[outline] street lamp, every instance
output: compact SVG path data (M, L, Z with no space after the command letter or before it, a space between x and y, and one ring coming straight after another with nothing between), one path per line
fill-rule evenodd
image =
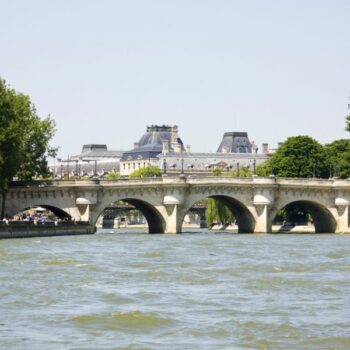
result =
M60 166L60 178L62 181L63 172L63 168L62 159L61 158L57 158L58 162L59 160Z
M237 174L238 178L240 175L240 166L239 162L236 163Z
M166 170L167 166L166 159L164 159L163 162L163 175L166 175Z
M185 159L181 158L181 175L185 174L184 173L184 160Z
M256 177L256 159L254 159L253 162L253 173Z
M69 165L70 159L68 154L67 159L67 169L68 181L70 178L70 170Z

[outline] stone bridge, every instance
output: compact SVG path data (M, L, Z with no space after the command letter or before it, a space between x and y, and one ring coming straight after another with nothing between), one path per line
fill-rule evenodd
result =
M35 206L41 206L49 209L59 216L69 215L77 221L89 221L94 225L105 208L114 202L121 200L133 205L142 212L148 223L150 233L181 233L184 216L197 201L210 197L218 199L228 206L235 215L240 233L262 233L271 232L272 223L278 211L290 203L298 203L308 210L313 220L316 232L343 233L349 232L350 181L335 179L324 180L318 179L299 179L270 177L266 178L253 176L248 178L212 177L177 177L165 176L161 178L123 179L110 181L106 180L37 182L33 185L27 186L12 186L8 195L6 205L6 212L11 216L24 209Z

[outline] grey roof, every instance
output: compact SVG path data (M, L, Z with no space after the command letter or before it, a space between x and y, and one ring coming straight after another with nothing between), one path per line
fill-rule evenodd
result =
M121 158L124 151L118 151L98 150L94 150L92 151L88 151L82 152L82 153L71 157L70 159L72 160L76 160L87 159L95 160L110 158L120 159Z
M148 127L146 132L140 139L138 143L138 147L131 150L123 153L121 160L130 160L147 159L154 158L162 152L163 146L163 141L168 141L168 146L170 151L173 151L172 142L173 127L162 125L164 126L154 126ZM177 137L176 140L180 147L183 152L184 150L183 143L181 139Z
M225 132L222 140L217 152L228 153L251 153L252 151L252 145L249 140L247 132Z
M221 165L233 168L237 166L237 162L241 166L252 167L255 159L256 164L260 164L269 158L269 156L264 154L242 153L183 153L179 154L173 153L169 153L165 155L161 154L158 156L159 162L159 166L162 167L165 159L169 168L180 169L182 165L182 158L185 169L202 170L211 168L215 165Z

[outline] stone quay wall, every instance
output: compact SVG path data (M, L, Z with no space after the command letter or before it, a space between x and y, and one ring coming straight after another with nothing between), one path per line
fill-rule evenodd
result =
M52 236L77 235L95 234L95 227L86 222L79 222L75 223L67 222L60 222L56 223L52 222L34 224L33 222L8 222L10 223L0 222L0 239L19 238L39 237Z

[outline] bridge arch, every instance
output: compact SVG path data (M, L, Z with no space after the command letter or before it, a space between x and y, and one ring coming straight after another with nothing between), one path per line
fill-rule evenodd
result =
M277 207L271 212L271 223L275 218L278 212L284 208L285 208L292 204L296 204L308 212L312 218L315 229L315 233L335 233L337 225L336 219L332 214L330 210L323 204L315 201L309 200L293 200L288 202L281 204Z
M52 205L44 204L36 204L36 205L24 207L25 208L16 209L16 212L11 213L11 216L13 216L17 215L22 212L29 211L27 210L38 208L40 207L52 212L58 219L63 220L72 220L72 216L64 210L58 207Z
M198 201L203 200L207 198L211 198L215 199L219 201L229 208L232 212L236 219L236 223L238 226L238 233L253 233L256 225L256 221L253 215L246 205L241 201L233 197L221 194L214 194L192 200L190 204L184 206L179 214L179 222L182 231L182 224L186 214Z
M116 200L112 201L107 204L106 203L99 208L98 215L95 215L93 221L95 225L99 216L103 213L104 209L108 207L110 203L121 201L132 205L143 214L148 224L149 233L164 233L166 225L166 223L163 217L156 207L147 201L135 198L131 198L127 197L128 198L119 198Z

